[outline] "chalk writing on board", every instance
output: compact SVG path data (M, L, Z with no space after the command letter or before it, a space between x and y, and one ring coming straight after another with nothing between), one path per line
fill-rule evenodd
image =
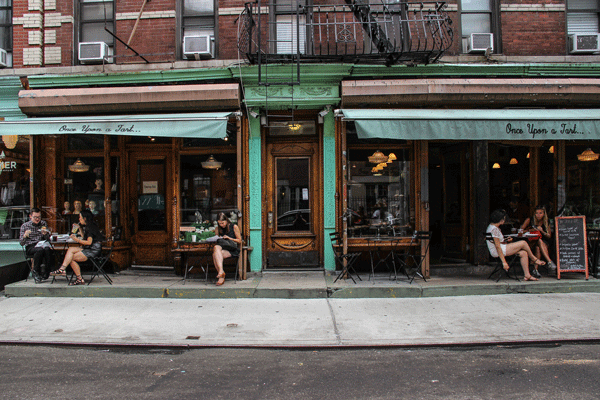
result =
M587 276L587 245L585 227L585 217L560 217L556 218L558 276L560 280L560 271L585 271Z

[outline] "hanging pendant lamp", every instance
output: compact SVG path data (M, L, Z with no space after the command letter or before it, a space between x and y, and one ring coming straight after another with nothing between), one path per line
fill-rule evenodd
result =
M579 159L577 160L582 161L595 161L599 159L600 155L600 154L595 153L590 149L592 148L588 148L576 157Z
M81 159L77 158L77 159L73 164L68 167L71 172L85 172L89 171L90 166L85 164Z
M204 162L201 162L202 167L206 169L217 169L221 168L222 164L222 162L217 161L214 157L213 155L210 155L208 159Z
M368 157L369 161L370 162L375 164L386 163L388 159L383 153L378 150L373 154L373 155Z

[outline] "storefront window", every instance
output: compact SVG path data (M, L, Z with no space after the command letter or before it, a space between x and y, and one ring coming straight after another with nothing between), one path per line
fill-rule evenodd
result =
M102 150L104 147L104 135L67 135L68 146L68 150Z
M564 209L559 211L563 216L572 215L586 215L586 223L600 226L600 160L589 157L584 157L584 153L588 148L596 154L600 152L600 146L596 143L588 143L582 144L578 143L574 145L567 145L565 154L566 166L566 201Z
M4 137L0 145L0 240L18 239L21 224L28 220L28 216L30 192L29 179L30 175L29 162L29 136L24 136Z
M69 230L73 223L78 222L78 214L85 209L89 209L92 213L96 215L96 220L103 231L104 229L104 219L103 217L105 209L104 200L104 159L101 157L91 157L87 158L66 158L65 163L64 194L64 202L60 210L63 220L63 227L59 227L59 230L65 232Z
M121 197L118 183L120 182L120 165L118 157L111 157L111 200L111 216L112 226L120 230L121 226L120 209L120 199ZM121 237L117 237L118 240Z
M212 222L216 220L217 214L222 211L229 215L233 211L237 211L236 154L214 154L211 159L209 155L189 155L181 156L180 174L181 206L181 226L191 226L206 221Z
M488 147L490 168L490 210L501 208L507 211L510 219L522 223L525 219L529 217L531 204L529 197L529 193L530 159L531 155L529 146L507 145L494 143L490 143Z
M410 152L403 148L386 147L383 151L359 149L348 149L348 206L353 212L352 225L356 226L367 225L376 226L382 222L386 222L388 227L394 227L393 234L406 234L411 224L410 205L410 175L411 171ZM377 152L382 159L375 163L368 159ZM367 232L353 230L352 234L363 234Z

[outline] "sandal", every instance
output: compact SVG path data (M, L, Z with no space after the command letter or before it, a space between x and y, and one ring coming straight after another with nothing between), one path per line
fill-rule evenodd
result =
M70 287L72 285L84 285L85 283L81 275L78 275L75 281L69 283Z
M524 280L527 281L538 281L538 279L532 276L528 276L530 277L525 277Z
M50 272L50 276L65 276L66 278L66 268L63 268L62 265L59 269L54 271Z
M216 286L220 286L224 284L225 280L225 272L222 273L217 275L218 281L216 282Z
M537 265L545 265L546 263L546 262L539 259L537 259L533 262Z

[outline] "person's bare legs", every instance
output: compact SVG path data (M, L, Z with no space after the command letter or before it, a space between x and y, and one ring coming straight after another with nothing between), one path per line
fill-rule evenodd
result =
M77 277L81 277L81 270L79 265L78 262L83 262L87 261L87 258L81 251L74 253L72 261L70 263L71 268L72 267L73 271Z
M217 279L218 277L217 285L222 285L225 279L225 275L223 267L223 260L230 257L230 253L227 251L222 249L221 245L215 245L213 249L213 262L215 267L217 271Z
M525 280L537 280L537 278L532 277L529 272L529 259L532 259L536 265L544 265L545 263L534 256L527 242L523 241L519 241L515 242L507 243L506 250L506 255L508 256L513 255L518 253L520 258L520 262L524 272Z
M543 257L546 261L547 263L551 263L552 261L549 255L548 247L546 243L542 240L540 239L538 242L538 249L540 250Z

